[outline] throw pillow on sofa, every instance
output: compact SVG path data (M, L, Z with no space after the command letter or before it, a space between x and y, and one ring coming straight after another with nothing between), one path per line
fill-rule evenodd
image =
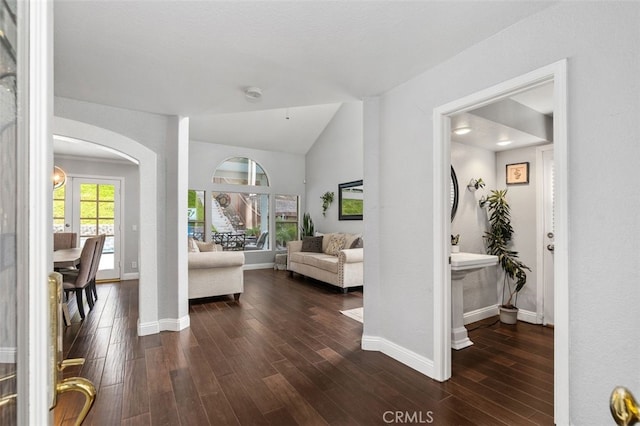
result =
M188 252L200 252L200 250L197 244L195 239L190 237L189 239L188 237Z
M338 256L339 252L345 247L346 241L346 236L343 234L333 234L330 238L329 242L325 251L325 253L331 255Z
M314 237L308 236L303 238L301 252L307 252L322 253L322 246L323 236L318 236Z
M358 237L353 241L349 247L351 249L359 248L363 248L363 242L362 238Z
M218 251L217 248L216 244L213 242L204 242L196 240L195 241L195 242L200 252L214 252Z

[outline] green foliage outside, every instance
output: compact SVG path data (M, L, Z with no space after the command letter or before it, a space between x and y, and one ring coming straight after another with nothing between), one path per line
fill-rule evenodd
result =
M256 226L252 228L247 228L245 231L245 235L250 236L259 236L261 232L260 227L261 226Z
M197 192L201 192L202 191L190 190L188 192L188 208L196 208L196 221L204 221L205 209L204 205L200 198L197 196Z
M363 200L357 199L342 199L342 215L363 215Z
M286 246L286 242L296 240L298 239L298 230L296 222L290 222L276 221L276 242L277 246L284 247Z

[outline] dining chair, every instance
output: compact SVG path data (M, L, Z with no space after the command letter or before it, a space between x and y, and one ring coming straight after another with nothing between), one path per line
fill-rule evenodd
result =
M80 262L77 275L65 275L63 285L64 290L67 301L71 292L75 292L79 312L82 319L85 319L84 304L82 294L84 289L90 309L93 309L94 304L92 292L90 284L90 275L95 251L99 243L99 237L93 237L86 240L81 253Z
M99 299L98 298L96 286L96 278L99 267L100 262L103 249L105 244L106 236L105 234L102 234L97 237L98 238L98 242L95 249L91 267L89 279L91 291L95 300Z
M75 248L77 247L77 233L73 232L62 232L58 233L53 234L54 247L54 251L62 249Z

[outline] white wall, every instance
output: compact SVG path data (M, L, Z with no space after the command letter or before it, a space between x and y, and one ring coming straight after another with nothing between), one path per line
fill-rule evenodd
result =
M363 221L357 220L338 221L338 184L363 179L363 109L362 102L349 102L342 105L306 155L306 194L307 200L305 212L309 212L314 222L316 231L323 232L340 232L363 233ZM326 216L322 216L322 202L321 197L327 190L335 193L334 201L326 212ZM367 202L367 182L364 180L365 196L365 206Z
M175 180L176 176L168 176L166 172L166 161L178 161L166 155L166 147L168 124L169 117L160 115L129 110L65 98L57 97L54 100L54 115L84 123L114 132L134 140L155 153L157 158L156 190L157 212L157 235L156 249L158 269L156 282L151 284L155 287L151 290L158 295L157 307L152 307L151 312L157 310L156 320L177 318L178 312L178 301L168 295L176 293L170 289L177 289L178 283L167 280L168 275L176 275L177 263L176 258L167 256L166 248L169 241L166 236L166 213L176 210L176 205L166 199L166 180ZM142 246L140 250L146 250Z
M432 359L433 295L432 226L431 207L433 178L429 165L433 163L432 112L434 108L568 57L568 146L569 282L555 284L568 286L570 326L570 412L572 424L605 424L611 421L607 405L610 392L618 383L640 390L640 377L633 372L640 361L636 343L640 337L640 285L640 223L637 219L640 201L636 175L640 146L637 140L640 133L640 38L640 4L615 2L565 2L547 9L508 28L383 95L380 100L380 144L364 148L377 150L376 154L365 153L365 157L380 158L379 187L367 189L379 191L380 242L376 248L368 245L364 255L385 259L377 266L365 259L365 274L378 273L378 279L366 282L365 305L378 320L366 329L367 333L427 359ZM366 297L370 290L385 303L367 304ZM419 239L414 237L418 226L422 229Z
M474 253L486 253L483 236L488 227L486 210L480 208L478 202L483 195L487 195L490 189L496 189L496 156L494 152L468 145L452 142L451 147L451 163L457 175L459 188L459 202L457 212L451 226L452 235L460 234L460 251ZM463 279L463 309L464 313L496 305L498 301L496 297L497 267L488 267L475 272L468 273ZM472 178L477 179L482 178L486 186L474 192L468 190L467 185Z
M536 172L537 168L536 146L521 149L504 151L496 153L496 159L498 182L498 189L508 188L507 197L512 213L512 224L514 231L512 249L518 252L520 260L526 265L530 267L532 271L527 271L527 285L518 293L517 306L521 309L536 312L537 306L537 283L538 271L536 262L537 258L537 227L536 216L537 210L536 195L536 187L539 177ZM529 162L529 169L530 177L529 184L506 185L506 164ZM501 281L498 288L501 289Z
M210 210L210 198L213 191L227 190L233 192L248 192L248 187L236 185L213 185L212 180L215 169L225 160L234 157L248 157L258 162L268 175L270 186L262 188L264 192L273 195L297 195L300 199L300 215L304 212L305 194L305 160L303 155L268 151L195 141L190 141L189 150L189 189L198 190L205 190L206 209ZM265 264L274 262L275 252L274 232L270 232L272 250L264 251L245 251L245 264ZM270 229L275 229L275 218L269 217ZM273 210L275 198L270 195L270 202ZM210 224L210 219L207 215L207 223ZM210 229L208 224L206 229Z
M124 207L122 211L122 230L121 237L124 243L124 248L121 258L121 273L128 274L139 272L131 267L132 260L138 262L139 234L132 231L134 225L138 228L140 215L139 204L139 177L138 166L132 163L123 161L102 161L98 159L73 157L54 155L54 164L61 167L69 175L119 177L123 178L121 191L124 195L122 202Z

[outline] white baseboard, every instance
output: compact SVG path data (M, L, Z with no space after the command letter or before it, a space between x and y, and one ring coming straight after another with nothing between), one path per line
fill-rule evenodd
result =
M141 323L139 319L138 320L137 328L138 334L138 336L144 336L148 335L157 334L160 332L159 323L156 321L145 323Z
M121 280L135 280L139 279L139 273L137 272L133 273L124 273L122 276Z
M247 270L266 269L273 269L274 265L274 261L269 263L262 263L250 264L246 264L243 266L243 270Z
M144 323L143 324L138 321L138 336L144 336L158 333L161 331L180 331L190 326L190 319L189 314L185 316L177 319L169 318L160 319L159 321Z
M488 318L494 316L499 315L498 305L496 304L465 313L464 312L463 319L463 324L465 325Z
M0 363L16 364L16 348L14 347L0 347Z
M362 350L379 351L404 364L432 378L434 377L434 365L432 360L418 354L383 338L363 335L361 343Z
M539 324L541 323L536 312L529 311L527 310L519 309L518 311L517 320L525 322L535 324Z
M492 305L472 311L465 313L463 321L464 325L465 325L488 318L494 316L499 315L498 305ZM541 322L536 312L529 311L527 310L519 309L517 319L524 322L535 324L540 324Z
M190 326L190 319L189 314L180 318L174 319L163 319L159 320L159 327L160 331L180 331Z

